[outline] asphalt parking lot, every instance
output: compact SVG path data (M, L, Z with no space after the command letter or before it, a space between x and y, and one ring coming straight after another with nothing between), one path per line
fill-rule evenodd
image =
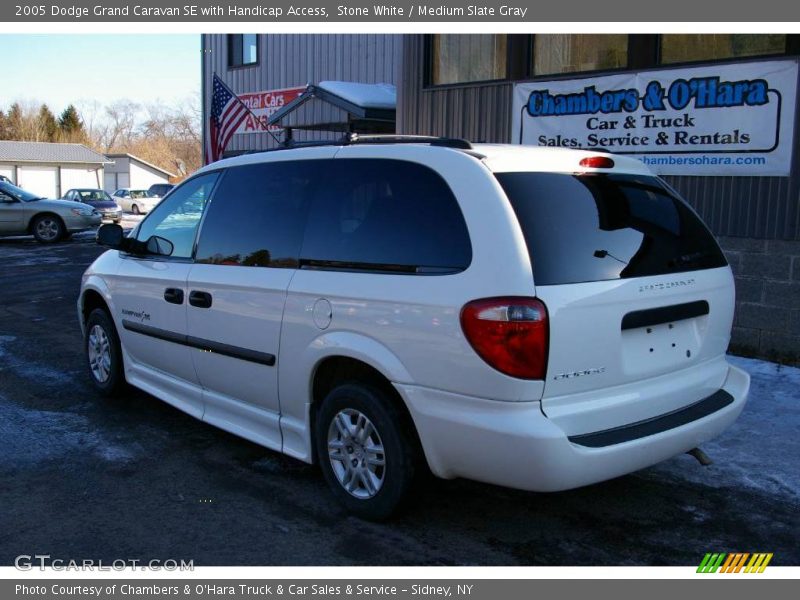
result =
M107 402L94 394L85 371L75 305L83 270L101 251L89 233L53 246L41 246L29 239L0 239L0 565L10 565L19 554L45 554L64 559L183 559L209 565L697 565L706 552L774 552L773 565L799 565L800 491L798 425L800 421L800 370L748 359L732 359L753 374L753 395L740 420L718 440L703 447L716 463L705 469L687 455L613 481L559 494L532 494L464 481L423 480L409 510L392 522L374 525L349 516L333 501L318 470L205 425L142 392L132 391L120 401Z

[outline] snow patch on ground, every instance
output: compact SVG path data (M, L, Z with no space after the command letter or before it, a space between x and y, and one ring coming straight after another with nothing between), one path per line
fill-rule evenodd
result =
M15 336L0 335L0 357L3 361L0 365L0 373L11 372L24 379L32 380L48 386L65 385L73 385L74 379L73 374L57 370L48 366L21 359L9 350L8 346L16 340Z
M704 444L702 448L715 463L709 467L702 467L690 456L679 456L654 467L647 474L660 475L665 474L688 481L716 488L743 486L773 495L788 495L800 500L800 435L800 368L784 366L761 360L729 356L729 362L751 374L751 386L749 399L739 419L717 439Z
M42 265L54 265L65 264L69 262L69 258L66 256L54 254L50 247L44 246L30 246L21 248L3 247L3 267L28 267Z
M129 463L137 457L130 449L106 439L103 434L93 429L89 419L84 416L68 412L41 410L17 405L0 394L0 437L3 447L0 457L0 465L12 468L28 467L42 462L65 459L76 453L89 453L97 456L110 463Z

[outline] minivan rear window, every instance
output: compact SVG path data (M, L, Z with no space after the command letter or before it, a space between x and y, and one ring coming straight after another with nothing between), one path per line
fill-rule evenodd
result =
M571 174L528 172L495 173L511 203L521 226L530 256L537 286L608 280L668 274L726 266L727 262L713 236L689 206L658 178L651 176L612 174Z

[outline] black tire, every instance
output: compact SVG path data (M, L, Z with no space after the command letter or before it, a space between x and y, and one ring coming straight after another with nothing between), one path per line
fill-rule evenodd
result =
M90 314L85 326L84 347L85 355L91 380L96 390L105 397L111 397L119 395L126 388L121 348L119 338L113 322L107 311L101 308L96 308ZM108 367L108 377L103 381L92 369L90 354L90 344L96 327L102 329L109 343L108 347L109 351L110 363Z
M36 215L31 224L31 230L36 240L41 243L48 244L57 242L63 238L67 232L64 224L60 217L52 214Z
M131 211L133 215L139 215L142 213L141 212L137 204L134 203L132 206Z
M400 509L408 496L417 472L418 456L416 440L407 416L384 391L374 386L352 381L335 387L320 404L316 418L315 439L318 459L325 479L337 499L353 514L364 519L377 521L387 519ZM360 498L347 491L335 472L328 450L328 435L335 416L345 409L359 412L368 418L381 440L385 465L382 471L382 484L372 497Z

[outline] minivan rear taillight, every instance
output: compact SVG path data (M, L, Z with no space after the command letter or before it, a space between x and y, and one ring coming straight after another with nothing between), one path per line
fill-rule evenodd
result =
M613 168L615 165L614 160L610 158L605 156L592 156L581 159L579 163L580 167L597 168Z
M547 365L549 324L545 305L539 299L523 297L499 297L472 301L465 305L461 312L461 326L468 341L481 358L494 368L509 376L526 379L544 379Z

